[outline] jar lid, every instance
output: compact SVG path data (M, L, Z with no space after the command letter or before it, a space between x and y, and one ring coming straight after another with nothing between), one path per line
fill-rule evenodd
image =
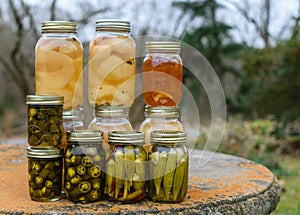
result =
M178 106L157 106L153 107L147 106L145 108L145 113L144 113L146 117L153 117L170 118L179 118L180 116L180 110Z
M143 132L135 131L113 131L108 133L108 142L111 143L115 143L132 144L144 144L145 142L145 137Z
M77 33L76 23L71 21L45 21L41 23L41 32L44 33Z
M127 119L129 111L129 107L125 106L117 105L119 106L102 105L98 105L96 106L95 107L95 116L98 117L126 117Z
M181 49L181 44L180 42L166 41L148 41L150 42L146 42L146 51L149 52L153 52L170 53L180 53Z
M101 19L96 21L96 31L104 31L121 32L130 32L131 29L130 22L125 20L111 19Z
M32 158L54 158L63 157L63 148L47 147L48 146L38 147L28 146L27 149L27 157Z
M163 130L155 130L157 131L152 131L150 134L151 143L156 144L185 144L187 139L187 137L186 133L181 131Z
M64 99L64 97L63 96L55 95L27 95L26 100L26 104L29 105L63 105Z
M63 119L68 120L81 120L83 119L83 115L82 110L78 109L74 109L70 110L64 110L63 113Z
M99 130L95 130L79 129L81 130L77 130L67 131L67 140L68 142L87 143L85 142L92 143L98 143L103 141L102 137L103 133Z

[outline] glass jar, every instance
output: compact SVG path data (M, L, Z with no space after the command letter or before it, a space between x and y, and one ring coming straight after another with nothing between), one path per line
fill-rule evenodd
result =
M83 55L83 47L76 35L76 23L67 21L46 21L42 23L41 28L42 36L38 41L35 48L35 56L36 94L51 94L64 96L64 110L76 109L83 104L83 83L82 79Z
M143 98L145 103L149 106L175 106L179 104L181 100L182 94L182 61L179 54L181 47L179 42L157 41L146 42L146 51L147 53L144 59L143 68Z
M151 199L156 202L164 202L175 203L183 201L187 193L188 187L188 152L186 146L186 133L179 131L152 131L151 134L151 142L153 145L152 149L149 155L149 194Z
M64 186L66 195L68 199L74 202L86 203L93 202L100 200L103 198L104 181L103 180L104 175L103 171L103 162L102 137L102 133L97 130L75 130L67 132L68 146L65 155L65 161L64 165L65 169Z
M61 195L62 183L62 169L63 153L63 149L61 149L50 147L35 147L27 146L28 168L29 190L31 199L35 201L48 202L59 200Z
M135 93L135 76L136 66L135 62L136 50L136 46L134 41L130 36L130 22L121 20L98 20L96 23L96 28L97 36L90 42L89 51L89 101L92 106L105 104L110 105L121 105L130 107L134 101Z
M108 133L112 131L130 131L132 130L132 126L129 120L128 121L129 108L125 106L116 106L102 105L98 105L95 107L95 111L94 113L95 117L92 121L88 127L90 129L94 129L99 130L103 132L103 146L106 153L106 159L109 154L109 149L110 147L108 143Z
M145 134L145 146L144 146L147 152L150 152L151 148L151 146L150 135L151 131L160 130L168 130L183 131L183 127L181 122L180 119L180 110L178 106L166 106L152 107L146 106L145 109L145 120L141 123L139 131L144 132Z
M111 153L106 162L105 192L110 200L124 203L137 202L143 200L146 190L146 184L147 172L146 167L147 155L143 147L144 141L144 135L142 132L132 131L114 131L109 133L109 142L111 149Z
M61 143L63 131L62 117L63 107L63 97L55 95L27 95L26 99L26 103L28 106L28 144L31 146L51 146L59 148L61 147Z

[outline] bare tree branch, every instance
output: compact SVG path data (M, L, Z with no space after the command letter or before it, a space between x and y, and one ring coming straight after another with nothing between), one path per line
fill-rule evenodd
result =
M56 20L56 12L55 14L56 8L56 2L58 1L54 0L53 0L50 7L50 20L53 20L51 21Z
M38 30L37 29L35 20L33 14L30 10L30 8L26 3L25 5L24 1L21 1L21 4L26 16L29 18L29 23L33 32L33 37L34 35L35 40L38 40L39 36Z

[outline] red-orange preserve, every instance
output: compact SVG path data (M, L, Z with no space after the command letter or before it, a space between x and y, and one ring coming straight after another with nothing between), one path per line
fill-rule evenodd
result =
M179 42L161 41L152 41L146 43L146 54L143 65L143 97L145 104L151 107L154 106L175 106L179 104L181 100L182 94L182 60L179 54L180 54L181 46Z

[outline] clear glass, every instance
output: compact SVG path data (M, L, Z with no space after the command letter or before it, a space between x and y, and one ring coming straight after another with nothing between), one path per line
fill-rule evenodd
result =
M83 66L83 48L81 43L75 33L43 33L41 37L38 41L35 48L35 54L36 94L43 94L60 95L64 96L64 110L76 109L83 104L83 80L82 76Z
M96 37L90 42L89 51L89 101L92 106L105 104L108 105L121 105L130 107L133 104L135 96L135 79L136 65L135 61L136 51L136 46L134 40L130 37L128 32L120 32L98 31Z

